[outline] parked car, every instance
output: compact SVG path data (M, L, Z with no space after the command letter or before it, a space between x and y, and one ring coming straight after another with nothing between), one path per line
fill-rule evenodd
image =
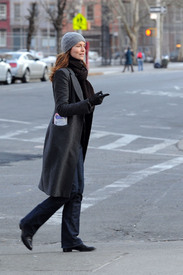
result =
M12 83L12 77L11 66L7 63L6 63L4 59L0 57L0 82L2 82L9 85L10 84Z
M42 58L41 57L41 61L45 62L48 66L49 67L53 67L55 64L56 60L56 56L50 56Z
M183 59L179 52L179 49L177 49L175 50L170 53L170 58L169 56L170 61L175 62L182 62L183 60Z
M13 78L13 81L19 79L23 82L26 83L30 81L30 79L34 79L39 78L43 81L47 81L48 79L48 68L46 63L39 60L40 59L35 58L28 52L8 52L4 54L4 56L7 62L11 67L12 74Z
M28 51L26 50L28 49L20 49L16 51L18 52L29 52L33 57L34 55L34 59L35 58L41 59L45 57L44 56L43 52L39 51L36 51L31 49Z

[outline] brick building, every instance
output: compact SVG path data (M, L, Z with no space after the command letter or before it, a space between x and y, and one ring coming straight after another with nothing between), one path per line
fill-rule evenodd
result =
M115 53L123 50L128 46L130 42L124 30L124 27L119 18L111 14L106 5L106 0L67 0L67 5L65 11L64 27L62 32L63 34L68 31L73 31L72 19L77 13L82 13L86 19L90 22L90 26L89 30L83 31L83 34L90 43L90 51L97 51L99 55L105 57L105 61L109 59ZM28 9L33 1L34 0L0 0L0 50L17 50L26 47L26 40L28 24L26 17L28 14ZM183 42L183 8L172 5L167 6L167 12L164 16L163 30L162 34L163 38L162 49L162 54L169 54L176 50L176 46L179 42L182 46ZM55 31L49 20L44 8L40 3L41 0L37 0L38 6L38 15L36 19L36 31L32 41L31 47L34 49L43 51L45 55L52 55L56 54L56 46ZM155 37L145 37L145 29L148 27L155 27L155 22L148 17L143 26L140 28L138 40L138 47L139 47L148 54L153 56L155 53ZM44 0L44 3L47 3L51 9L54 9L56 5L56 0ZM130 1L125 0L125 4L129 5L128 14L129 21L131 16L130 7ZM181 51L183 47L179 48L179 52Z
M7 47L10 43L10 37L7 35L9 34L11 30L10 23L10 1L8 0L0 0L0 49L6 49Z

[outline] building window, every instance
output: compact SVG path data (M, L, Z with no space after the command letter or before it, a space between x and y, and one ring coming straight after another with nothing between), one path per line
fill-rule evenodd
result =
M4 30L0 30L0 47L6 47L7 35L6 31Z
M94 5L92 4L90 5L88 5L87 8L87 19L90 20L94 20Z
M14 16L15 20L18 19L20 19L20 4L14 4Z
M177 22L181 22L182 20L182 9L179 7L175 7L175 21Z
M7 18L7 5L5 4L0 4L0 20L6 20Z

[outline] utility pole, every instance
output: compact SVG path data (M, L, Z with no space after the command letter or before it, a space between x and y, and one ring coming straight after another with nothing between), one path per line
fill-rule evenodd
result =
M156 39L156 54L155 63L159 63L161 66L161 13L157 13L156 24L157 32L156 36L157 34ZM156 6L159 7L161 6L161 0L156 0Z

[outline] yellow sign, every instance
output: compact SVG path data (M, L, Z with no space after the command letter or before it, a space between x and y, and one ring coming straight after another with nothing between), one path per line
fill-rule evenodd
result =
M73 19L73 29L76 30L87 30L87 21L86 19L82 14L78 13Z

